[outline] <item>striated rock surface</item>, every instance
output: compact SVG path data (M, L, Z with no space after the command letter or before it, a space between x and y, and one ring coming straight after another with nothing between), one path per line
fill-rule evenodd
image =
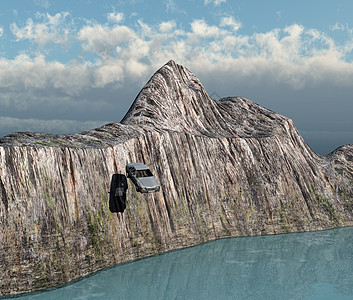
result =
M310 149L300 135L291 120L241 97L227 98L216 101L210 98L195 75L185 68L171 61L156 72L137 97L121 123L112 123L93 130L72 135L53 135L34 133L15 133L0 140L0 294L13 294L56 286L89 274L101 268L174 249L190 246L218 238L314 230L353 225L353 145L342 146L327 156L319 156ZM150 166L162 186L159 193L145 195L137 193L130 180L124 214L112 214L108 207L110 185L113 174L124 174L127 162L142 162Z

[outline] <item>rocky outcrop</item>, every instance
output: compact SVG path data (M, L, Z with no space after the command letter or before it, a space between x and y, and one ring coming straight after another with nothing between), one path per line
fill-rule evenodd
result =
M228 237L317 230L353 224L353 145L342 146L328 156L319 156L312 151L299 134L291 120L241 97L227 98L216 101L210 98L195 75L171 61L155 73L139 94L121 123L112 123L97 129L72 135L52 135L33 133L16 133L0 139L0 290L2 294L12 294L41 289L62 284L115 264L224 237ZM144 162L151 167L161 185L161 191L154 194L139 194L130 180L125 213L110 213L108 202L112 174L124 174L127 162Z

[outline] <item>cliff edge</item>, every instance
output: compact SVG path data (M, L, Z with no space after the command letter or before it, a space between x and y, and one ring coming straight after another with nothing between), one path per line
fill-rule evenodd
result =
M54 135L35 133L16 133L0 138L0 294L15 294L59 285L89 274L104 267L179 248L190 246L218 238L315 230L353 225L353 145L346 145L325 156L318 155L311 150L299 134L291 120L241 97L230 97L216 101L211 99L196 76L184 67L170 61L154 74L138 95L121 123L112 123L96 129L72 135ZM125 174L126 163L140 161L150 166L161 185L161 191L154 194L139 194L130 180L125 213L111 214L108 206L110 186L113 174Z

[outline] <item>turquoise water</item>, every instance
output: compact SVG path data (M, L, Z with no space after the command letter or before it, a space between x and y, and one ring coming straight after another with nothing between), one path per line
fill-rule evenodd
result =
M75 283L55 290L25 296L18 299L161 299L302 299L353 299L353 227L325 231L268 236L223 239L190 248L164 254L117 266L97 273Z

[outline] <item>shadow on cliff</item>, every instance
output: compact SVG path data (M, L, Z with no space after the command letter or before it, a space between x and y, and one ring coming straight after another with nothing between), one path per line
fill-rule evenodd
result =
M126 207L126 192L128 187L127 178L124 174L113 174L112 176L110 188L109 207L110 211L114 213L118 213L119 212L123 213Z

